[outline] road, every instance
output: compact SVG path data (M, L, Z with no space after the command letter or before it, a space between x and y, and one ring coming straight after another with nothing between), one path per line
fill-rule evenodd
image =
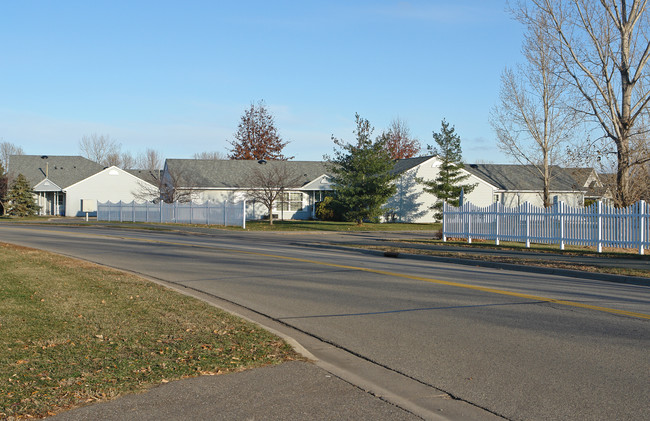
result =
M453 396L511 420L631 420L650 419L650 287L620 284L581 279L438 263L423 260L393 259L354 252L323 249L294 244L320 240L313 235L301 236L220 231L214 235L82 227L36 227L12 225L0 225L0 241L40 248L135 272L212 294L256 311Z

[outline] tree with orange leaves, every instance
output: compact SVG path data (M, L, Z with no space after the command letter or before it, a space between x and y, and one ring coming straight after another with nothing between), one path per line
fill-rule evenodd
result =
M278 132L273 117L262 100L257 105L253 104L247 109L242 117L237 131L234 136L235 140L229 142L232 146L228 158L236 160L254 159L259 160L263 159L270 160L286 160L294 158L282 155L282 150L289 142L283 141Z
M397 118L392 121L388 130L382 133L382 138L386 141L386 146L390 153L393 159L401 159L414 157L420 152L421 148L419 140L411 136L410 130L406 122L398 118Z

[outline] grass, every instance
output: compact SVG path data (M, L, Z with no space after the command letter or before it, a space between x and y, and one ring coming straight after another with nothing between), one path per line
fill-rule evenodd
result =
M48 416L69 408L142 390L170 380L206 374L218 374L278 363L298 357L286 343L255 325L239 319L198 300L180 294L129 274L53 254L0 243L0 419L40 417Z
M527 248L523 242L501 242L497 246L493 241L489 241L473 239L472 243L462 240L449 240L445 242L437 239L426 240L418 239L416 240L401 240L405 243L422 244L442 246L453 246L457 247L502 250L515 250L524 251L528 250L538 253L547 253L560 254L564 255L610 257L636 259L646 260L650 261L650 255L638 255L638 249L632 248L610 248L604 247L602 253L597 253L595 247L579 246L566 245L564 250L560 250L559 244L549 244L531 243L531 246Z
M442 227L440 223L367 223L359 225L353 222L343 222L308 220L274 220L273 225L264 220L246 221L246 231L327 231L336 232L359 231L428 231L437 232ZM154 230L165 229L173 230L178 227L188 227L242 231L241 227L217 225L194 224L122 222L98 222L92 218L89 222L78 220L69 222L52 220L45 217L23 218L1 218L0 219L10 219L16 222L23 220L40 220L44 223L53 224L61 223L67 226L72 225L76 226L101 224L110 226L115 225L125 228L148 229Z
M650 256L634 254L634 249L614 249L600 254L583 247L568 247L563 252L556 246L534 244L528 249L518 243L496 245L483 243L449 242L443 242L439 240L407 240L402 242L404 246L362 245L351 245L354 247L384 251L395 255L402 253L459 258L472 260L497 262L533 266L577 270L586 272L645 277L650 277L650 270L643 270L635 268L628 268L617 266L614 262L609 266L586 265L572 261L571 256L587 256L610 257L650 261ZM512 256L493 254L479 254L470 252L471 248L506 250L529 250L539 253L550 253L559 254L563 257L551 260L527 254ZM416 244L443 246L434 248L415 248ZM444 246L468 248L467 252L456 249L445 250Z
M312 220L277 220L271 225L266 221L247 221L246 226L246 231L330 231L334 232L351 231L435 231L440 229L441 224L390 223L366 223L359 225L353 222L318 221Z

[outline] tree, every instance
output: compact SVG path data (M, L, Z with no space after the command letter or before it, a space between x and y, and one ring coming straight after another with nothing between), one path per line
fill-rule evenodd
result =
M6 172L9 168L9 160L10 156L15 155L24 155L24 152L22 148L13 144L9 142L0 142L0 161Z
M192 154L194 159L207 160L223 160L227 159L227 156L221 152L215 151L203 151L205 152L196 153Z
M533 23L528 23L522 50L526 63L515 70L506 69L502 75L502 84L499 103L492 110L490 122L497 135L498 147L520 164L532 166L540 175L543 182L542 197L545 207L551 206L550 185L553 177L552 168L557 162L561 149L570 139L578 121L574 112L567 108L567 84L560 75L560 65L553 57L551 45L554 41L545 29L546 25L538 20L545 18L540 14Z
M522 2L518 8L521 19L532 25L543 24L542 29L555 39L550 48L562 67L561 74L582 100L577 110L600 128L604 138L609 140L613 148L603 151L616 154L616 203L620 206L629 206L633 201L630 189L630 174L634 167L650 161L650 155L635 159L632 152L632 142L635 137L643 136L645 128L638 124L648 112L648 104L650 100L650 73L645 68L650 57L649 20L647 9L647 0L531 0L532 11ZM536 19L539 13L544 20Z
M420 180L424 185L424 191L434 195L437 199L435 204L430 208L436 211L435 215L437 219L442 219L443 202L447 202L455 206L459 206L459 199L462 190L466 194L471 192L476 186L476 184L460 184L469 178L469 174L462 174L462 170L464 166L462 162L461 139L455 132L455 128L447 123L443 118L440 133L433 132L433 137L438 146L434 148L428 145L428 149L437 154L441 161L437 177L433 180Z
M339 149L335 150L334 157L324 157L328 162L336 200L343 210L345 219L361 225L364 220L379 217L383 212L382 207L391 196L397 191L393 182L398 176L392 172L394 162L386 146L386 139L381 135L374 142L371 138L373 130L368 121L356 114L356 144L349 144L332 136L332 140Z
M282 150L289 142L283 142L277 131L274 120L263 101L260 101L257 106L253 104L247 109L242 117L237 131L234 136L236 140L228 142L232 145L229 156L230 159L251 159L258 160L262 159L271 160L287 160L294 157L286 157L282 154Z
M144 153L139 155L136 161L136 165L138 169L153 171L161 170L163 166L163 160L162 156L160 152L149 147Z
M262 203L267 209L269 217L269 224L273 226L273 206L275 202L283 196L288 188L299 186L301 177L290 169L287 165L282 162L275 161L266 163L263 162L250 173L246 181L246 185L253 186L247 192L247 196L254 201Z
M107 167L110 166L115 165L119 166L121 164L120 151L121 145L107 135L99 135L95 133L83 136L79 144L80 151L83 156L90 160L98 163Z
M410 130L406 122L398 118L397 118L392 121L388 130L381 135L385 137L386 145L393 159L402 159L414 157L419 153L421 148L420 141L417 139L412 137Z
M36 203L30 186L26 178L20 173L13 182L11 188L8 192L6 197L7 209L7 214L22 217L36 215L40 207Z
M191 169L183 166L172 170L168 169L160 183L160 196L163 201L167 203L180 202L190 202L196 190L197 182L197 174Z
M8 191L8 175L3 165L2 160L0 160L0 215L4 215L5 211L6 205L5 199Z

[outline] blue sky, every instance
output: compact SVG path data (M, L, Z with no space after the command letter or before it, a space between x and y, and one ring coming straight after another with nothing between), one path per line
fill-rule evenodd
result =
M224 153L244 111L253 102L264 100L274 115L281 135L290 142L284 152L301 160L318 160L333 151L331 135L352 141L355 112L370 121L378 135L396 117L404 119L423 144L432 144L431 131L439 131L442 118L454 125L461 136L465 161L508 162L496 147L495 136L488 123L489 112L498 99L501 71L519 62L522 28L507 15L505 0L407 1L198 1L23 1L0 4L0 139L22 146L27 154L78 155L80 137L94 133L109 135L135 155L150 147L158 150L167 158L189 158L195 152L218 150Z

